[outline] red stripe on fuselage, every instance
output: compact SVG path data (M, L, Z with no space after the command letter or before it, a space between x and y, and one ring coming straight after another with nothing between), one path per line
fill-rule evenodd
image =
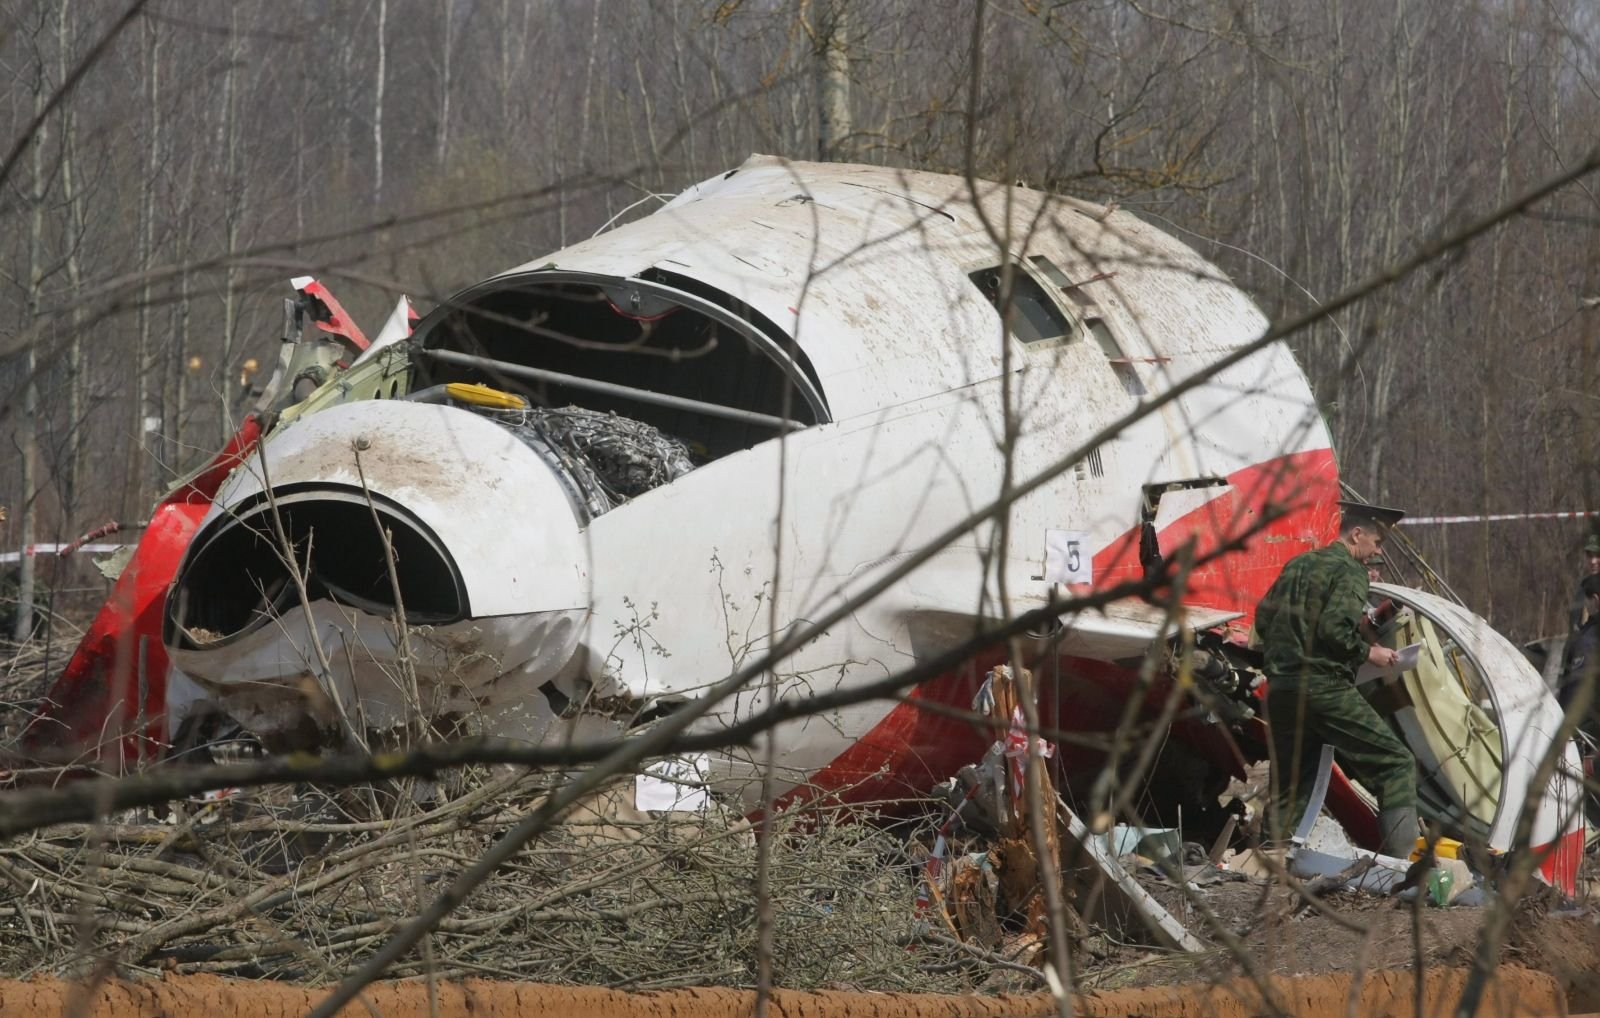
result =
M1157 537L1168 554L1191 537L1200 556L1259 525L1270 505L1290 510L1264 526L1242 548L1194 571L1184 602L1243 613L1247 625L1259 600L1291 557L1330 541L1337 531L1338 478L1331 448L1272 459L1229 476L1229 490L1174 522ZM920 685L870 730L786 799L836 793L857 802L926 792L931 785L981 757L991 739L972 723L921 707L926 701L967 711L986 671L1004 658L998 649L957 670ZM1045 723L1065 732L1109 732L1117 726L1137 673L1108 662L1061 656L1055 662L1031 663L1041 680L1041 715ZM1141 578L1138 525L1133 527L1094 555L1096 586L1105 587ZM1206 730L1210 725L1175 725L1175 732L1212 762L1232 770L1238 768L1227 741ZM1097 763L1102 754L1087 746L1065 745L1061 751L1067 769ZM1148 692L1147 707L1158 705L1167 695L1163 688Z

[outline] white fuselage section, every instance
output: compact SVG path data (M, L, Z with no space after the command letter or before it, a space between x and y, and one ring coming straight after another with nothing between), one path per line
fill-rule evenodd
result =
M758 156L736 171L690 189L656 214L514 270L477 288L511 293L552 271L620 281L667 270L770 322L803 355L826 407L820 423L732 452L594 518L577 533L587 608L569 664L511 652L521 644L506 636L499 682L472 686L488 730L539 740L552 714L508 709L548 681L570 701L666 703L689 698L769 646L773 636L837 607L1009 488L1032 480L1116 420L1260 334L1265 320L1249 300L1194 251L1129 215L1030 190L874 167L804 165ZM1306 380L1285 347L1276 344L1125 426L1009 508L952 540L927 562L826 629L764 679L720 706L700 724L713 727L762 709L772 696L796 696L893 674L969 636L978 624L1042 604L1057 578L1046 567L1047 531L1072 531L1084 565L1075 578L1104 585L1140 575L1137 535L1149 487L1187 484L1162 501L1154 526L1172 534L1240 527L1271 501L1296 511L1273 528L1275 543L1214 568L1190 601L1233 614L1250 611L1282 560L1323 540L1337 494L1328 439ZM500 575L527 592L529 552L518 552L526 520L552 518L534 503L498 500L473 441L459 450L459 483L430 476L425 487L445 520L495 518L507 539L503 550L479 531L462 544L473 577ZM884 720L895 704L879 700L788 725L777 735L782 788L814 776ZM299 439L324 470L358 432L382 444L385 429L360 426L358 405L322 411L271 438L268 452L320 427L352 432ZM181 664L215 684L229 681L216 651L180 653ZM995 270L1009 261L1014 300L997 299ZM730 755L720 777L738 783L754 771ZM527 334L523 360L537 364L540 335ZM395 491L409 481L388 475L368 482ZM429 474L450 469L433 450L424 466ZM565 591L574 567L551 565ZM416 414L385 408L402 429ZM528 625L548 628L549 619L529 612Z

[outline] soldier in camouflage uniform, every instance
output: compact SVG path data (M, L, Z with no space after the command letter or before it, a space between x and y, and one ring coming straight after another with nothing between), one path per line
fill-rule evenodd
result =
M1410 752L1354 686L1356 670L1367 662L1384 668L1394 664L1397 652L1365 640L1360 628L1369 592L1365 561L1379 552L1386 528L1398 522L1403 512L1341 501L1341 531L1334 544L1292 558L1258 606L1256 620L1268 682L1267 715L1274 752L1273 778L1276 792L1270 817L1278 838L1293 828L1307 807L1323 744L1333 746L1338 763L1378 796L1381 852L1404 859L1411 854L1418 831L1415 766Z

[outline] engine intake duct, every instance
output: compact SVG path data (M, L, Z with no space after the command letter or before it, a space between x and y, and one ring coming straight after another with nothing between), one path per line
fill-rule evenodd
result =
M394 615L396 585L408 624L444 624L465 618L469 608L460 574L452 558L428 527L402 508L381 497L340 488L318 487L307 490L276 491L274 499L283 534L279 537L272 506L263 498L238 515L218 517L197 537L196 548L169 598L164 637L169 646L198 649L223 643L267 625L298 604L300 596L283 546L288 545L310 601L327 600L379 617ZM394 578L390 574L385 540L392 551Z

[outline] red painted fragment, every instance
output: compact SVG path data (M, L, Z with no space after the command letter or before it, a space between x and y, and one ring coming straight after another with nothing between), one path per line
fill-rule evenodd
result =
M260 437L260 422L252 414L206 468L172 492L157 506L133 554L60 677L50 689L45 706L20 738L25 752L44 762L98 766L107 770L127 769L160 756L166 742L165 701L168 661L161 635L166 596L188 545L224 479L250 454Z
M337 300L322 282L312 279L299 290L320 302L322 308L313 307L312 323L324 331L344 339L358 352L364 351L370 346L370 342Z
M1586 832L1584 826L1579 825L1577 829L1566 833L1556 841L1548 844L1534 847L1531 851L1540 856L1539 872L1545 881L1568 895L1576 895L1578 872L1584 857Z

